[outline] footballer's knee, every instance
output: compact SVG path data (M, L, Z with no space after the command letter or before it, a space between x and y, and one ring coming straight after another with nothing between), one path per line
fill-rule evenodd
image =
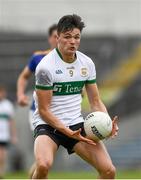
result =
M112 165L108 170L107 168L106 175L109 176L110 178L114 178L116 173L116 169L114 165Z
M36 167L38 172L38 173L42 173L42 175L46 176L48 172L48 171L51 167L52 166L52 162L48 160L39 160L37 163Z
M100 175L104 178L114 179L115 178L116 170L115 166L112 164L112 165L108 167L108 165L106 169L105 167L104 169L100 171Z

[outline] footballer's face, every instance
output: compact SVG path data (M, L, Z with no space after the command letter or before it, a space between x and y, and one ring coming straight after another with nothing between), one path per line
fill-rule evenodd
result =
M50 36L48 37L48 41L51 48L52 49L56 48L57 46L57 30L54 30Z
M0 89L0 100L2 100L6 97L6 93L4 89Z
M65 55L71 56L74 55L79 47L80 43L80 39L81 35L80 30L78 28L74 28L74 29L69 31L63 32L58 35L58 47L60 51L61 49L61 52Z

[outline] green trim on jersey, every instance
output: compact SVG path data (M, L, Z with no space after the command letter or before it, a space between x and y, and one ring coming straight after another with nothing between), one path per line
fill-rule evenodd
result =
M56 48L56 50L60 58L63 60L63 58L58 48Z
M1 119L4 120L2 119L9 120L10 118L10 116L6 114L0 114L0 119Z
M53 86L54 87L53 90L53 95L57 96L58 95L70 95L77 94L81 94L83 86L84 86L85 82L86 81L74 81L70 82L62 82L54 83Z
M47 86L39 85L35 85L36 90L37 89L44 90L52 90L53 88L53 86Z
M73 63L76 59L72 62L68 62L63 59L63 57L58 48L56 48L57 53L62 60L66 63L70 63L69 64ZM76 57L76 54L75 55Z
M91 84L96 83L96 79L92 79L94 80L88 80L87 79L86 84Z

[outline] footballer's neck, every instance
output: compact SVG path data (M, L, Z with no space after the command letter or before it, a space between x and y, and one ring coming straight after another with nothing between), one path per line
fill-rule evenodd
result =
M70 54L65 53L59 48L57 48L57 51L62 60L67 63L73 63L76 59L76 53L68 53Z

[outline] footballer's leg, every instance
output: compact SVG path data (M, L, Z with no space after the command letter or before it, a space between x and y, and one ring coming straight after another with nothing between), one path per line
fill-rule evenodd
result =
M36 163L34 162L30 168L28 173L29 179L32 179L32 177L36 168Z
M104 179L114 179L115 177L115 172L116 170L107 151L103 142L97 142L95 146L94 145L90 145L84 142L78 142L73 148L77 155L78 155L83 159L96 168L99 173L99 178Z
M56 152L58 148L57 144L48 136L46 135L40 135L35 139L34 150L36 162L36 167L32 177L32 179L46 179L48 174L48 172L50 168L52 165L54 158Z
M0 146L0 179L3 178L5 171L5 163L7 155L7 150L4 146Z
M29 113L29 123L32 134L34 134L34 133L33 130L34 132L33 122L32 124L33 118L34 110L30 110ZM30 180L32 177L36 167L36 163L34 162L30 168L29 172L28 172ZM33 138L33 137L32 136L32 138Z

